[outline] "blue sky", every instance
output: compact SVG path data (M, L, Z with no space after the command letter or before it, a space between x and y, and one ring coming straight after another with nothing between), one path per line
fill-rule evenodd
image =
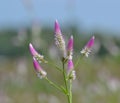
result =
M64 23L69 22L71 21L76 23L80 26L89 30L90 29L98 28L102 29L106 29L120 32L120 0L5 0L0 0L0 27L2 27L8 25L12 25L14 26L29 23L33 21L35 19L40 20L41 23L45 23L52 24L55 20L56 18L61 24ZM28 6L32 7L31 9L26 7ZM26 1L29 3L27 5Z

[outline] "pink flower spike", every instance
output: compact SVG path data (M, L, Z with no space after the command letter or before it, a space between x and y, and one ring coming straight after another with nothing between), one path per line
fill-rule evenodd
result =
M37 72L41 72L42 70L41 66L40 65L37 60L33 57L33 64L36 71Z
M55 32L56 36L57 34L61 34L61 30L58 22L56 19L55 24Z
M66 57L66 51L65 42L62 34L60 28L58 21L56 19L55 24L55 43L56 45L60 50L63 57Z
M92 46L93 48L95 37L93 36L88 42L84 48L83 50L82 48L81 54L85 55L87 58L89 54L90 54Z
M29 45L29 49L32 56L36 56L38 53L35 49L31 43Z
M72 59L69 59L68 61L68 65L67 74L69 78L69 79L74 80L75 80L76 76L76 74L74 69L74 65Z
M68 68L67 72L69 73L73 70L74 66L72 59L69 59L68 62Z
M41 79L45 77L46 77L47 74L42 68L36 59L33 57L33 63L37 76Z
M95 37L93 36L88 42L86 46L86 48L91 48L94 44Z
M71 36L68 42L67 49L67 51L72 52L73 50L73 36Z

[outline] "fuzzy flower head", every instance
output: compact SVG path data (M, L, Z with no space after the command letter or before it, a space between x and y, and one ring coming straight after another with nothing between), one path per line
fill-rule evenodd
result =
M66 56L66 51L65 42L62 34L60 28L58 21L56 19L55 24L55 43L57 46L61 51L62 52L64 57Z
M38 60L40 62L41 62L48 63L46 62L48 61L44 60L44 56L38 53L35 49L31 43L29 45L29 49L32 56Z
M46 77L47 73L43 70L38 61L33 57L33 62L34 68L38 77L41 79L45 77Z
M68 57L71 56L72 56L73 52L73 36L71 36L68 42L67 49L67 53Z
M88 56L91 51L92 46L93 48L95 37L93 36L88 42L84 48L83 50L82 48L81 54L85 55L87 58Z

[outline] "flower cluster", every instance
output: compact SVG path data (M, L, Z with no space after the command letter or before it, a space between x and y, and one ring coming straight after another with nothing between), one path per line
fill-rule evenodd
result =
M68 63L67 70L67 74L70 80L71 79L75 79L76 75L75 76L75 71L72 69L74 69L74 65L72 60L73 52L73 36L71 36L69 40L67 46L67 50L66 47L65 42L62 34L61 31L58 21L56 19L55 24L55 42L57 46L61 51L63 55L63 57L67 62Z
M47 77L47 72L43 70L43 69L40 64L43 63L47 63L51 64L52 63L47 62L44 58L44 56L38 53L30 42L29 46L29 49L31 54L33 58L33 65L37 75L41 80L43 78L49 82L47 83L49 83L57 89L63 92L67 96L68 100L69 103L72 103L72 89L71 91L72 80L75 80L76 79L76 75L75 70L77 64L78 66L79 58L77 61L74 67L73 58L73 52L74 48L73 50L74 43L73 36L71 35L68 41L67 46L66 46L64 38L59 25L58 21L56 19L54 28L55 30L54 29L55 36L54 34L55 38L55 43L58 48L59 49L61 54L62 54L62 69L56 66L57 65L52 64L52 66L54 65L54 67L58 69L62 72L64 80L62 81L64 81L64 85L63 86L59 85L61 86L55 84L54 82L50 81ZM95 37L93 35L91 38L85 46L81 51L80 53L84 56L88 57L88 55L89 55L94 44ZM65 69L65 64L67 64L67 69Z
M82 49L81 53L87 57L88 57L88 56L91 51L92 46L93 48L94 42L95 37L93 36L88 42L85 46L84 49Z
M42 69L42 67L40 65L41 61L42 62L46 63L48 61L44 60L44 56L38 53L35 49L31 43L29 45L29 49L31 54L33 57L33 63L37 76L42 79L43 78L48 74Z
M67 69L66 73L67 73L69 79L73 79L73 81L76 77L74 67L73 60L72 62L73 54L73 46L74 40L73 42L73 37L71 34L70 40L69 38L67 46L66 48L64 37L63 39L63 35L61 31L60 26L57 20L55 22L54 30L55 28L54 32L55 30L55 43L59 49L65 61L66 59L67 63ZM48 62L44 59L44 56L38 53L35 49L31 43L29 45L29 49L31 54L33 57L33 61L34 67L38 76L39 73L39 77L42 78L46 76L48 74L41 68L40 64L41 62L46 63ZM87 57L88 57L88 56L91 51L92 46L93 48L94 42L95 37L93 36L88 42L85 46L81 51L81 55L82 54Z

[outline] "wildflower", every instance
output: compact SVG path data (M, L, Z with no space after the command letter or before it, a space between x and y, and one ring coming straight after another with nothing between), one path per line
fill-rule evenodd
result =
M35 49L31 43L29 45L29 49L32 56L34 56L38 55L38 53Z
M88 42L86 46L88 47L86 48L90 48L94 45L94 41L95 37L93 35L92 37Z
M61 31L58 21L56 19L55 24L55 34L57 35L61 35L62 34Z
M38 61L33 57L33 63L37 76L41 79L45 77L46 77L47 73L43 70Z
M74 65L71 57L68 61L68 66L67 70L68 78L74 80L75 80L76 76L74 69Z
M87 58L88 56L91 51L92 46L93 48L94 42L95 37L93 36L88 42L84 48L85 49L82 49L81 53L85 55Z
M46 62L48 61L44 60L44 56L39 54L35 49L31 43L29 45L29 49L32 56L38 60L40 62L41 62L48 63Z
M72 69L73 71L74 65L72 59L69 59L68 62L68 74Z
M68 42L67 49L67 53L69 59L70 55L71 57L73 53L73 36L71 36Z
M58 21L56 19L55 24L55 43L57 46L62 52L64 57L66 56L66 51L65 42L62 34L60 28Z

